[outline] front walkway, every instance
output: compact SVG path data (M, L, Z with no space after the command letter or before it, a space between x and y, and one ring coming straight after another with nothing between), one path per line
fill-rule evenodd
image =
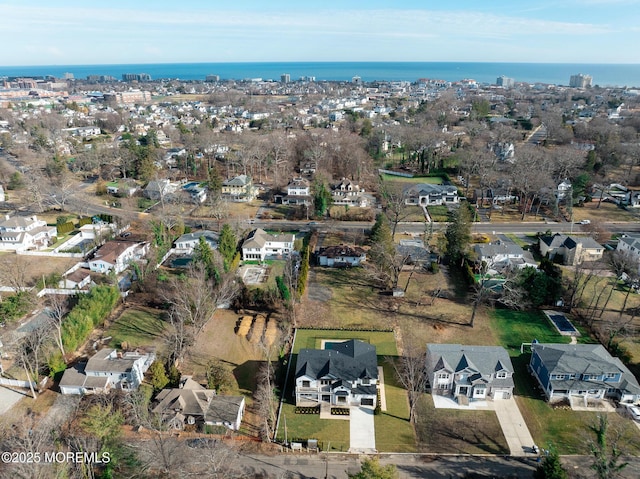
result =
M375 444L374 412L372 408L354 406L350 408L350 444L349 453L359 453L363 454L372 453L376 453Z

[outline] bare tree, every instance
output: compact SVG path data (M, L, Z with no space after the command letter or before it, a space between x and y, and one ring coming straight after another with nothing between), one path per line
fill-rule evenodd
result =
M399 357L390 357L386 359L392 367L398 380L407 391L409 404L410 418L410 423L415 423L416 419L416 408L420 395L424 393L427 379L426 368L426 350L419 346L413 337L406 335L403 342L402 353Z
M55 341L63 357L65 354L62 337L62 329L63 319L69 310L68 297L67 295L50 294L47 299L49 321L49 325L55 330Z

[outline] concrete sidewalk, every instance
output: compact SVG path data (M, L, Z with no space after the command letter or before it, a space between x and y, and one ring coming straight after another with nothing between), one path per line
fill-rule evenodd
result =
M349 453L376 453L375 442L374 411L368 408L354 406L350 408L350 444Z
M517 404L514 398L493 401L493 406L512 456L529 456L534 455L532 448L534 441L520 412Z

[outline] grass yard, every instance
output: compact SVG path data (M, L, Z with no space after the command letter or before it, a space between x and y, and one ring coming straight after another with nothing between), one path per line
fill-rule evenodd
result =
M298 329L296 333L296 340L293 349L293 353L296 354L302 349L320 349L322 340L341 339L357 339L376 346L376 352L379 357L390 356L397 356L397 351L394 334L393 332L365 331L324 330L304 329Z
M279 430L277 435L278 439L285 440L284 423L286 419L287 431L287 438L289 442L305 441L309 439L317 439L319 442L319 446L322 451L331 451L346 452L350 446L350 420L328 419L320 419L319 415L313 414L295 414L295 405L285 403L283 406Z
M447 222L449 218L449 209L444 205L437 205L435 206L429 206L427 209L431 217L434 222Z
M444 178L440 176L422 176L406 177L391 175L384 173L380 175L385 182L405 183L410 184L416 184L420 183L429 184L435 184L439 185L444 183Z
M128 348L134 348L148 346L155 346L161 349L164 345L164 335L168 325L162 318L162 311L149 308L139 307L133 307L125 310L117 320L112 323L104 333L105 337L111 336L110 347L121 348L123 343L127 344Z
M382 412L374 417L376 443L376 447L379 451L390 452L416 452L416 441L413 427L409 422L409 411L407 399L407 392L398 384L390 365L384 364L383 369L384 373L385 391L387 410Z
M421 396L418 408L419 413L416 428L421 451L433 453L478 454L509 454L509 449L494 411L482 410L435 409L431 395L425 394Z

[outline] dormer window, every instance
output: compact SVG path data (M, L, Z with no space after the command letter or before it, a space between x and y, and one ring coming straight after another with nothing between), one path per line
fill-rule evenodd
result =
M369 385L370 383L370 379L368 378L363 378L362 380L362 384L365 385Z
M496 373L496 378L499 379L503 379L507 378L507 373L503 371L501 371Z

